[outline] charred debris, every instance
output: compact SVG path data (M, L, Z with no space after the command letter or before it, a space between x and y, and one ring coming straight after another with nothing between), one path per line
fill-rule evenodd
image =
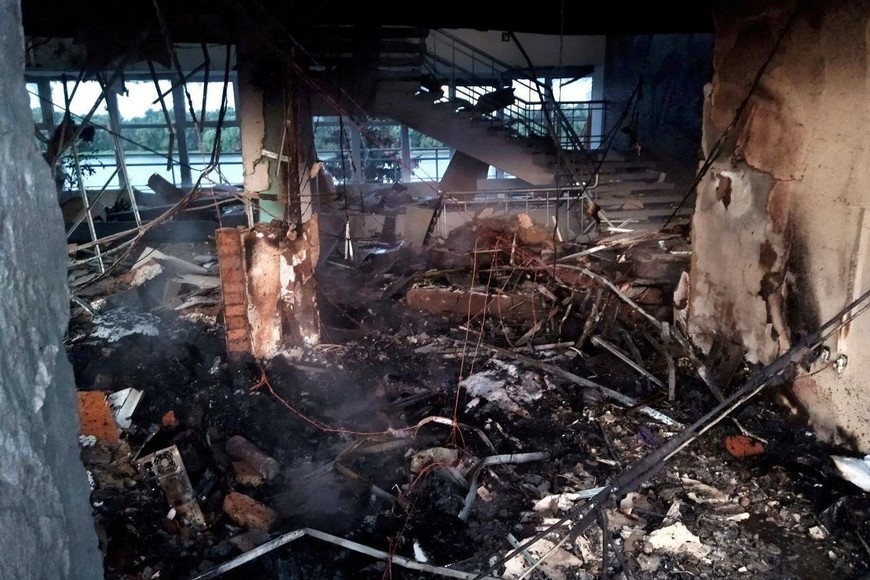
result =
M219 229L207 242L137 246L101 277L79 266L70 269L73 315L67 342L79 389L82 458L92 479L92 503L108 578L549 578L850 578L868 572L868 498L831 457L849 454L824 445L775 401L792 368L818 353L814 342L860 309L857 303L769 367L751 368L725 346L706 355L694 350L685 328L690 245L686 232L647 230L611 232L584 243L562 241L557 228L537 226L527 214L499 214L488 208L427 246L402 241L335 243L314 218L299 229L276 223Z

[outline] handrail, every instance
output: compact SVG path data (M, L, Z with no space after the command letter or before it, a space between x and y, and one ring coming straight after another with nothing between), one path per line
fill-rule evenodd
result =
M437 32L439 35L444 36L461 45L469 49L470 52L482 55L491 61L497 64L505 70L512 70L513 68L508 64L482 51L478 48L463 40L456 36L441 29L434 29L429 32Z
M555 98L550 87L538 80L525 71L522 77L516 75L517 69L448 32L436 29L430 30L431 40L423 43L425 48L424 57L427 69L437 77L441 76L443 68L449 68L451 77L448 83L451 90L450 98L441 100L463 100L476 101L489 91L484 87L493 86L497 89L508 81L541 96L541 101L531 102L515 96L512 103L499 110L497 114L483 114L493 123L499 123L517 135L550 138L557 149L573 150L581 153L586 171L579 171L577 166L560 156L559 160L564 172L571 175L574 182L591 179L594 171L587 145L577 133L574 124L577 120L575 115L570 119L561 105ZM439 41L450 50L450 58L439 52ZM590 101L585 110L588 122L594 105ZM471 70L459 63L459 59L470 61ZM482 64L486 72L474 71L476 63ZM606 102L596 101L602 108L606 106ZM467 84L475 80L479 82L478 86ZM458 108L463 106L461 101L456 101ZM461 86L456 80L465 81Z

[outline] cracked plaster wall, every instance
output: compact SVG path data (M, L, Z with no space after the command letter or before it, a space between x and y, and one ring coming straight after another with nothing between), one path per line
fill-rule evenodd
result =
M870 287L868 237L870 196L870 108L866 103L870 79L867 56L870 51L870 4L841 1L800 3L794 24L768 67L732 140L699 187L693 225L694 246L688 328L697 342L708 349L717 333L745 350L748 361L768 363L802 333L812 330ZM704 123L704 144L707 151L729 123L794 7L792 2L755 3L741 2L717 14L713 81L707 92ZM818 364L795 383L793 392L822 436L870 452L870 359L865 353L870 343L870 317L864 316L827 341L833 359L844 353L850 362L844 374Z
M19 0L0 0L0 197L0 337L4 338L0 355L0 554L0 578L68 579L101 579L102 565L90 508L88 483L79 456L74 380L63 342L69 310L66 282L66 256L62 220L48 168L36 150L29 106L24 84L24 45Z

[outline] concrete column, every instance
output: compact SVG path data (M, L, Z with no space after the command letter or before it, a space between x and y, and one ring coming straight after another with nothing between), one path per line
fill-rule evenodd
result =
M411 164L410 139L408 126L403 124L401 127L401 151L402 165L401 169L402 173L402 181L405 183L409 183L411 179L411 175L412 171Z
M693 248L688 326L697 344L710 349L717 337L740 349L751 362L767 363L807 332L812 331L870 287L867 211L870 205L870 155L867 143L870 120L865 103L870 71L866 31L870 28L870 5L840 2L815 4L812 12L799 4L798 13L715 163L699 187L693 223ZM865 354L870 343L870 318L865 314L826 340L831 360L818 359L809 369L798 369L791 395L822 436L864 452L870 451L870 360ZM729 124L795 7L789 0L718 10L714 71L704 115L704 143L706 153ZM840 368L831 363L841 357L849 363Z
M176 146L179 158L181 179L183 188L190 188L192 185L192 177L186 131L187 124L186 115L186 97L180 84L172 89L174 119L176 132Z
M351 156L353 167L353 183L360 184L365 182L365 174L362 165L362 139L359 129L355 124L346 122L345 124L349 129L351 136Z
M591 133L593 138L590 144L590 149L595 149L601 145L601 141L600 136L604 134L606 118L605 117L605 111L596 109L591 112ZM592 76L591 100L596 101L600 101L604 100L604 64L600 64L595 66ZM613 110L612 115L617 115L620 113Z
M86 474L79 458L78 423L74 380L63 342L69 315L64 228L49 169L35 147L29 102L24 85L24 47L19 0L0 0L0 127L0 230L0 333L7 348L0 349L0 555L0 578L102 579L102 564L91 512Z
M308 101L290 66L283 69L270 57L268 64L260 62L259 49L240 43L238 48L239 88L239 118L241 133L245 193L252 199L260 198L260 221L267 223L274 219L288 220L297 226L312 212L311 190L308 176L313 160L313 132ZM264 76L263 70L270 70L269 76Z

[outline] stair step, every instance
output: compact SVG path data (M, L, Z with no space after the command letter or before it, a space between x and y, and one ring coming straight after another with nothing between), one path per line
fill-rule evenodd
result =
M412 98L418 101L424 102L434 106L434 105L442 103L446 103L449 101L441 101L441 97L437 97L433 94L422 91L418 91L420 92L415 93Z
M593 193L604 208L618 216L625 214L634 219L657 218L666 219L681 200L684 192L675 190L675 184L660 180L663 174L656 169L656 164L648 160L625 158L612 152L589 151L567 153L566 160L576 171L576 177L567 175L564 170L557 171L556 158L549 139L517 136L514 127L506 125L500 120L465 111L455 111L462 101L434 100L433 95L423 93L414 95L419 86L418 79L409 82L384 86L377 101L376 113L396 119L453 147L492 164L528 183L537 184L561 183L560 178L583 179L588 170L586 160L597 166L603 154L607 158L601 163L599 184ZM690 215L694 204L689 200L681 213ZM625 209L632 202L645 205L642 209Z
M445 111L453 112L457 106L457 104L449 101L438 101L440 102L435 102L430 105L434 110Z

